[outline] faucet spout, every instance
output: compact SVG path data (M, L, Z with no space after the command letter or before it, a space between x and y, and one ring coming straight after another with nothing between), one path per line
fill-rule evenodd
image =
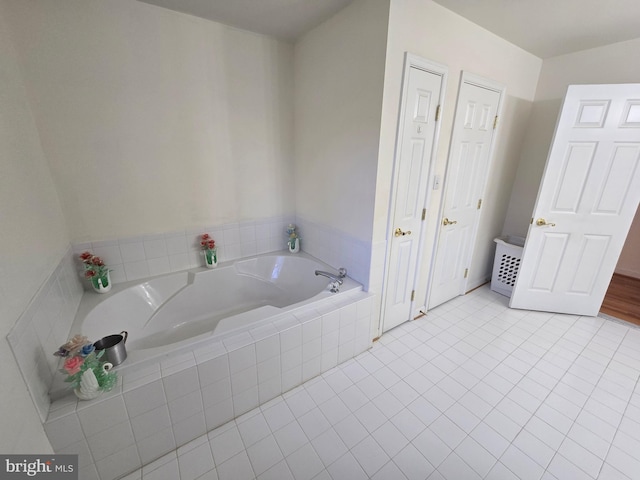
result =
M318 270L316 270L315 273L316 276L320 276L318 275L324 276L328 278L334 282L338 282L338 286L343 284L343 278L338 275L333 274L329 272Z

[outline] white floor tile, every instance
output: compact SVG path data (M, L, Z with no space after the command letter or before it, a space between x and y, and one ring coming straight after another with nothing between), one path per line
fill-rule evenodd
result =
M484 422L509 441L513 441L521 429L521 426L516 423L504 414L495 408L494 410L487 415L483 421Z
M461 458L477 473L483 478L484 478L493 467L497 460L496 458L471 437L466 437L454 451Z
M220 480L252 480L255 476L251 466L250 461L245 451L243 451L221 464L217 466L218 476Z
M267 480L417 479L448 480L484 478L490 480L532 479L553 480L640 480L640 433L640 388L635 384L640 374L640 329L608 320L507 309L507 300L485 287L438 307L418 321L408 322L382 336L371 350L220 427L126 477L143 480L228 480L254 479Z
M370 433L374 431L381 425L386 421L386 417L371 401L365 405L355 412L355 415L360 422Z
M441 464L445 459L451 453L452 449L448 447L446 443L433 432L428 429L414 439L412 443L421 454L435 467Z
M303 447L286 457L286 461L293 476L296 480L308 480L314 477L324 469L324 465L313 448L310 444L303 445Z
M468 434L482 421L470 411L459 403L456 403L445 412L445 415L464 431Z
M361 407L369 401L369 399L356 385L352 385L341 392L338 396L349 409L352 413Z
M405 408L396 415L390 420L395 426L402 433L406 439L410 441L427 428L410 410Z
M470 437L475 440L495 457L499 458L508 447L510 443L500 434L486 423L482 422L470 433Z
M272 467L277 463L284 458L273 436L268 436L249 447L246 450L255 474L259 475Z
M298 423L309 440L311 440L319 435L331 427L329 421L325 418L320 409L316 407L297 419Z
M392 458L410 442L391 421L387 421L371 434L372 436L383 449L388 456Z
M273 435L283 455L287 456L294 452L309 441L300 425L294 421L273 433Z
M368 477L358 462L351 453L347 453L331 465L327 469L333 480L341 479L358 480L366 480Z
M418 450L411 444L404 448L393 458L393 462L401 471L404 476L409 480L416 480L423 479L429 475L434 471L434 468Z
M335 425L345 418L351 414L350 410L348 408L340 398L336 396L319 405L319 408L327 419L331 425Z
M361 442L369 433L355 416L350 416L335 426L335 430L338 434L343 442L349 449Z
M547 467L554 455L556 451L525 429L518 434L513 444L530 458L543 468Z
M214 462L209 444L207 442L183 454L178 456L178 461L180 473L180 476L186 478L197 478L207 472L214 468Z
M500 462L517 475L522 480L538 480L544 472L544 468L539 465L527 455L516 447L512 445L505 452L500 459Z
M325 466L329 466L335 461L346 453L347 453L348 449L336 431L332 429L329 429L311 441L311 444L322 461Z
M597 477L603 462L604 461L574 441L570 438L566 438L565 440L558 450L558 453L577 466L593 478Z
M572 427L567 436L581 446L601 459L605 459L610 447L610 443L595 433L594 433L577 423L575 423ZM640 450L636 449L636 452Z
M547 471L560 480L566 479L577 480L594 480L588 474L579 468L560 454L556 454L547 468Z
M540 440L555 451L559 448L563 441L565 436L543 420L535 416L527 423L524 430L530 433Z
M245 450L245 448L238 430L234 424L233 428L226 430L221 434L211 438L210 443L216 465L220 465Z
M370 436L351 449L351 453L355 458L366 473L370 477L378 471L385 464L390 460L390 458L379 444Z
M446 443L449 448L455 449L460 442L467 436L466 432L461 429L444 414L430 425L429 429L435 433L438 437Z
M497 462L485 478L485 480L520 480L519 477L500 462Z
M245 446L248 447L271 434L271 431L264 417L260 411L258 414L250 417L241 422L237 422L237 427Z
M408 480L406 476L403 473L393 461L388 461L372 478L371 476L372 480Z
M473 480L479 479L483 478L469 466L458 456L452 452L438 468L438 470L443 477L447 479L458 479Z
M406 408L412 413L427 427L441 415L441 411L434 406L433 404L423 397L419 397Z
M262 474L258 475L258 480L295 480L285 460L282 460Z
M281 428L295 419L294 415L289 408L286 402L282 401L263 411L264 417L272 432Z

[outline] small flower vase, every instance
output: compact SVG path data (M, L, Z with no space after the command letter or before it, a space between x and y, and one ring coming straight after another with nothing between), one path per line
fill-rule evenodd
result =
M91 278L91 283L94 290L98 293L105 293L110 291L112 286L110 276L110 272L108 272L104 275L100 276L95 276Z
M102 391L99 386L98 382L94 373L92 369L87 369L82 375L79 387L73 391L80 400L89 400L94 399L101 395Z
M294 237L290 238L288 242L288 246L289 252L294 253L300 252L299 251L300 247L300 243L298 238Z
M208 249L204 250L204 252L205 264L207 268L214 268L216 267L218 263L217 254L217 248L213 248L215 249Z
M75 395L81 400L91 400L96 398L101 395L103 391L100 386L96 376L93 370L89 368L82 374L79 386L74 391ZM103 372L108 372L113 366L112 364L107 362L102 365Z

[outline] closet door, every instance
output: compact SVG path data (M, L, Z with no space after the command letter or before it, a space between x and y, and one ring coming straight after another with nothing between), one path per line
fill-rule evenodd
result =
M597 316L640 200L640 83L614 85L575 85L568 88L533 213L519 272L510 303L510 307L583 315Z
M407 54L405 65L402 101L398 130L396 157L394 167L394 191L390 208L390 222L388 230L389 251L387 260L383 301L382 331L386 331L414 317L415 289L422 243L424 243L424 213L428 199L428 182L439 129L439 106L443 97L446 83L446 67Z
M482 203L494 144L498 113L504 93L504 87L490 80L463 72L458 97L445 183L445 193L431 282L428 306L429 310L465 292L480 216Z

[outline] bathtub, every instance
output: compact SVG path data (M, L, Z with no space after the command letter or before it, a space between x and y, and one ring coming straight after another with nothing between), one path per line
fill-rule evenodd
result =
M116 479L151 462L256 407L261 405L367 350L372 344L372 324L375 316L374 295L363 290L360 284L346 276L338 294L329 292L329 278L314 275L314 270L336 271L309 255L281 253L258 256L221 264L215 269L198 268L114 286L107 294L84 293L70 334L82 333L93 340L124 330L128 332L127 359L117 367L118 383L115 389L93 401L78 401L66 387L59 373L50 392L52 404L44 427L55 453L81 453L79 459L80 478ZM104 416L109 411L110 421L96 421Z
M315 270L334 271L331 267L308 255L283 253L257 256L219 265L216 269L197 268L153 278L140 283L130 282L114 287L109 294L85 295L78 311L73 332L80 332L94 342L104 336L128 331L126 367L141 361L147 361L170 352L175 354L202 344L214 337L221 339L275 320L284 313L327 298L337 298L339 294L331 293L328 288L330 280L325 276L315 276ZM346 276L339 292L360 291L363 286Z

